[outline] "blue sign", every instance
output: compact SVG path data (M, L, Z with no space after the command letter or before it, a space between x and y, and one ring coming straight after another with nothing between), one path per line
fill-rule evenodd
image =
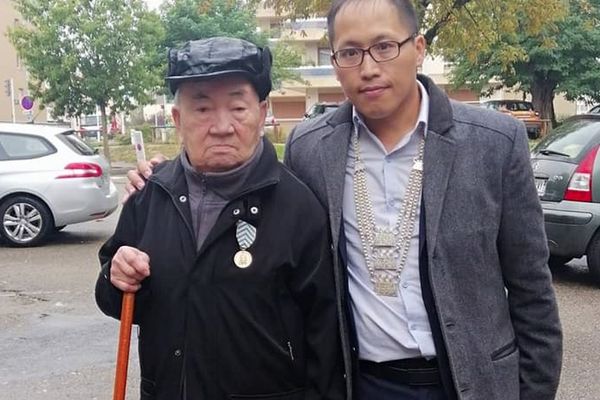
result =
M24 110L28 111L32 109L34 104L33 98L29 96L23 96L21 100L21 105Z

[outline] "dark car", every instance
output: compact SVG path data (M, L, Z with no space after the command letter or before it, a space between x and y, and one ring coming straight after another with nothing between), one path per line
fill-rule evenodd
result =
M588 111L588 113L593 114L600 114L600 104L598 105L597 105L592 108Z
M334 111L339 107L340 103L326 102L320 102L313 104L309 109L304 115L304 119L309 119L314 118L323 114L328 113Z
M531 154L536 186L543 210L547 237L551 256L549 262L551 266L562 265L574 258L586 255L589 271L600 285L600 157L598 153L600 146L600 114L585 114L566 119L563 123L536 145Z

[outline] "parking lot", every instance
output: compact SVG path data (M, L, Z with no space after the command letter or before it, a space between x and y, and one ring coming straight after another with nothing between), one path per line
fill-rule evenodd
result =
M111 233L119 216L117 212L107 219L70 226L50 239L50 243L42 247L26 249L14 249L0 243L0 400L20 400L111 399L118 323L100 313L94 304L93 291L98 269L96 254L101 244ZM587 274L584 260L574 260L566 267L553 272L565 336L562 380L558 400L597 400L600 395L600 366L597 353L600 348L600 334L598 330L600 318L600 289L593 284ZM137 354L133 342L128 399L140 398L137 386ZM116 176L117 187L122 190L124 179Z

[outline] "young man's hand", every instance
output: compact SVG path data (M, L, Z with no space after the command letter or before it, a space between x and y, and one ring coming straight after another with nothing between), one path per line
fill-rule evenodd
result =
M154 166L168 159L165 156L159 153L154 156L153 158L148 161L139 161L137 164L137 169L128 171L127 174L128 181L125 187L125 193L122 200L124 204L130 196L137 191L141 190L145 185L145 181L151 176Z

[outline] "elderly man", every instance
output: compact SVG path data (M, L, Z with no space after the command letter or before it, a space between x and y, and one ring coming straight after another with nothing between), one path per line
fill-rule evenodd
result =
M273 146L261 137L267 106L265 99L271 90L271 56L268 50L239 39L213 38L186 43L182 49L169 51L168 83L176 99L172 114L183 148L179 157L157 167L144 189L130 198L125 204L115 233L100 250L101 272L96 285L96 300L103 312L118 319L122 292L135 292L137 306L133 321L140 326L139 349L141 372L141 398L163 400L275 399L286 400L343 398L344 386L336 311L334 281L326 215L313 194L278 162Z

